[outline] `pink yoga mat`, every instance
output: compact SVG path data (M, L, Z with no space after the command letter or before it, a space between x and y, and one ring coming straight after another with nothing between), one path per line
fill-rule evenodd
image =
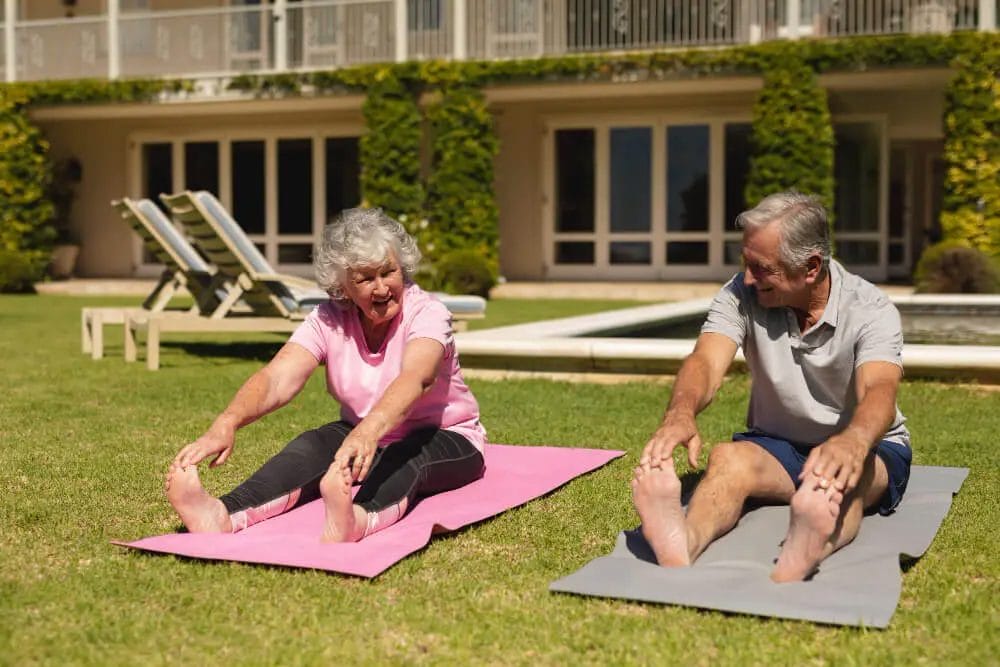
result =
M426 546L433 533L452 531L486 519L552 491L576 477L600 467L625 453L621 451L562 447L487 445L485 453L486 471L483 478L464 487L423 499L398 523L357 543L323 544L319 540L324 514L322 502L318 500L234 534L206 534L174 533L146 538L131 542L115 541L114 544L142 550L199 558L319 569L366 577L374 577L408 555Z

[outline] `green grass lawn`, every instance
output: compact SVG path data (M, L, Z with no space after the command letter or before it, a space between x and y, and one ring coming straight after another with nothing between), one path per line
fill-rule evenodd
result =
M108 543L174 530L178 525L162 493L162 473L179 447L199 435L240 384L281 342L278 336L252 336L228 344L209 336L190 343L167 339L160 372L120 361L121 333L109 336L108 357L96 363L79 352L79 307L123 300L41 296L1 296L0 345L4 384L0 404L0 664L556 664L784 664L890 665L997 664L999 569L997 554L1000 391L912 380L903 385L900 401L914 435L917 464L969 466L972 471L928 553L904 574L902 599L889 630L871 631L548 593L547 584L612 549L617 532L638 523L629 499L629 471L661 412L668 389L652 383L602 385L523 381L471 381L493 442L623 448L629 455L537 501L455 534L435 538L428 547L371 581L312 571L196 561L131 552ZM230 464L202 475L211 491L220 493L237 483L296 433L337 417L318 374L294 403L242 431ZM722 439L741 425L747 394L747 379L735 376L700 421L705 441ZM498 323L583 312L592 304L534 304L494 301L489 308Z

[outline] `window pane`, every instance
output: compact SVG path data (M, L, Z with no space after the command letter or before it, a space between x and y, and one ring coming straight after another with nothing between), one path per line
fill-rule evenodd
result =
M556 263L561 264L594 264L594 244L591 242L560 242L556 244Z
M709 198L708 185L709 127L702 125L668 127L667 135L667 230L672 231L706 231L708 227L708 208Z
M865 241L847 240L845 241L835 241L837 260L849 265L870 264L878 264L879 258L879 241Z
M231 162L233 209L233 215L242 228L249 233L260 234L265 233L266 199L265 174L265 143L261 141L234 141L231 146Z
M878 231L879 139L877 126L866 123L848 123L835 126L835 229L841 231Z
M172 179L172 148L170 143L157 143L153 144L143 144L142 149L143 186L142 195L151 199L166 210L158 198L161 193L172 193L174 189Z
M735 218L748 207L744 197L744 192L749 172L751 149L750 144L751 124L726 124L725 129L725 212L724 229L735 229Z
M361 202L360 187L360 170L358 137L330 138L325 140L326 163L326 223L331 220L344 209L355 207Z
M899 149L893 149L890 154L889 209L888 213L889 227L889 236L897 238L904 236L906 227L905 223L907 212L907 151Z
M312 245L308 244L279 244L278 249L278 262L282 264L309 264L312 260Z
M592 129L579 129L575 130L557 130L555 134L556 152L556 232L589 232L594 230L594 199L595 169L594 158L595 134Z
M650 227L651 195L651 155L652 128L613 128L610 133L610 227L612 232L625 231L648 231Z
M739 241L726 241L724 244L724 263L728 266L736 266L741 264L742 256L742 243Z
M905 249L903 243L891 243L889 246L889 264L894 265L899 265L903 263L905 259Z
M159 200L158 195L162 193L172 193L174 189L172 181L172 147L170 143L142 144L142 196L150 199L167 213L165 205ZM144 244L142 251L142 263L147 264L159 262Z
M666 256L667 264L698 265L707 264L709 251L708 242L668 242L666 249Z
M313 217L312 194L313 190L312 169L312 139L280 139L277 144L278 204L278 233L297 233L312 234Z
M206 190L218 196L219 191L219 148L217 142L189 142L184 145L185 188L189 190Z
M647 265L651 263L651 245L647 242L612 242L610 245L610 264L642 264Z

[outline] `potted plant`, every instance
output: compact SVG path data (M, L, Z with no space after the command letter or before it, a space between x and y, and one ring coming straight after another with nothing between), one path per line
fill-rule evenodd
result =
M76 186L82 181L82 166L77 158L71 157L56 162L53 166L52 180L49 189L48 196L54 207L52 223L56 233L49 270L51 277L58 279L65 279L72 276L80 249L80 240L70 225L70 213L75 195Z

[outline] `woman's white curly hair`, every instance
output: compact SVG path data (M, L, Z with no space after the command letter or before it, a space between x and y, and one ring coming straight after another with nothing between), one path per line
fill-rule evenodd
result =
M317 282L338 305L345 306L350 302L343 289L343 283L349 270L380 266L394 253L403 272L405 284L410 284L421 258L421 254L413 237L409 235L401 224L377 208L353 208L345 210L325 227L321 240L316 250L313 263Z

